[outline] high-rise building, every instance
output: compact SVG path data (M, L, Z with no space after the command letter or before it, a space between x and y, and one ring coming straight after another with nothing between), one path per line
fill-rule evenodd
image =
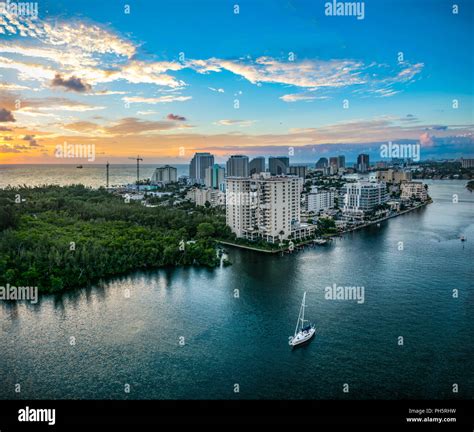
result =
M151 181L153 183L163 183L165 184L177 182L177 168L168 165L164 165L166 166L156 168L152 176Z
M461 164L462 168L473 168L474 166L474 159L467 159L461 158Z
M307 172L307 167L304 165L301 165L297 166L290 166L288 172L288 174L297 176L302 178L305 179Z
M306 194L305 201L305 209L309 212L319 213L320 212L334 207L335 203L335 195L336 195L334 190L319 190L315 187L313 187L310 192Z
M330 174L337 174L339 169L339 158L337 157L330 157L329 162Z
M337 157L330 157L329 162L329 166L334 166L337 170L339 167L339 158Z
M206 187L215 189L224 190L225 186L225 170L217 164L213 164L215 165L206 168L205 175L205 183Z
M252 178L246 178L226 177L226 218L227 224L237 236L253 240L260 238L273 243L290 238L300 238L310 234L312 227L300 225L300 197L303 185L303 180L295 176L271 176L268 172Z
M212 154L205 152L207 153L196 153L192 159L190 165L190 179L191 183L204 184L205 180L205 170L209 167L214 165L214 157Z
M227 162L226 169L226 175L230 177L249 177L249 157L242 155L231 155Z
M388 197L386 185L384 182L377 183L375 182L359 182L355 183L348 183L345 185L343 190L344 194L343 201L344 201L343 212L347 215L362 216L367 212L374 210L376 206L384 203L388 201Z
M357 158L357 170L362 173L366 173L370 167L369 156L368 154L359 154Z
M315 167L316 169L320 169L328 167L328 159L324 157L322 157L316 162Z
M343 155L339 155L338 158L338 164L339 168L345 168L345 156Z
M401 199L410 199L414 198L422 201L426 201L427 197L427 190L425 186L422 182L405 182L401 184Z
M289 157L281 156L279 157L270 157L269 160L269 171L271 175L286 175L288 171L289 165Z
M252 159L249 164L249 175L251 176L254 174L258 174L266 171L265 162L265 157L257 157L253 159Z

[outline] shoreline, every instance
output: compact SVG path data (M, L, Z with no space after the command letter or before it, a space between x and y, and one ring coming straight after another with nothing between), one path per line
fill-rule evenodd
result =
M429 204L434 203L431 199L415 207L410 208L397 213L367 223L348 229L336 234L323 235L323 237L336 237L341 236L344 234L352 232L372 225L377 224L390 219L406 214L418 209L426 206Z
M424 207L434 202L431 198L425 202L415 207L401 211L401 212L394 214L375 220L369 222L337 233L331 234L325 234L320 236L329 240L334 237L341 237L345 234L353 232L382 222L411 212ZM242 249L253 250L253 251L271 254L274 254L282 252L289 251L288 247L280 248L274 250L270 250L259 248L255 246L243 245L225 240L216 240L217 243L226 245ZM314 239L310 239L301 242L295 245L295 250L302 246L313 243Z

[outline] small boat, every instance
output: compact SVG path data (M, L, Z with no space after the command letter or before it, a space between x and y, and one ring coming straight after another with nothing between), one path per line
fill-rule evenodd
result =
M327 239L316 239L315 238L314 243L318 245L324 245L328 243Z
M316 330L315 326L304 319L304 310L306 306L305 303L306 292L304 292L303 299L298 318L297 324L295 330L294 336L289 336L289 345L293 347L300 345L310 340L314 335ZM308 324L304 325L306 321Z
M81 165L76 166L77 169L81 169L84 167Z

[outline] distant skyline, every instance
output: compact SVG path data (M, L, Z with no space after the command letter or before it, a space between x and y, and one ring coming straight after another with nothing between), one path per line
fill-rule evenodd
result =
M56 146L67 144L95 145L95 163L134 163L127 158L140 154L147 163L188 163L195 152L208 151L216 155L216 161L223 164L230 154L244 154L250 157L288 155L292 163L315 163L319 158L344 154L349 163L360 153L369 153L371 160L381 160L379 147L386 142L421 144L421 159L474 157L473 42L472 32L474 7L470 0L456 1L457 13L453 13L453 1L443 0L373 0L365 1L364 19L348 16L325 16L325 1L313 0L171 1L129 1L130 13L121 2L86 1L38 1L38 18L0 13L0 163L89 163L84 159L67 160L54 157Z

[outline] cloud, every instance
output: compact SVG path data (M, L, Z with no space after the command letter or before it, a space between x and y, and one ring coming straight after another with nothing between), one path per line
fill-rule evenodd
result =
M13 147L6 145L0 145L0 153L21 153L21 150L15 147Z
M342 87L350 85L363 83L365 79L354 73L364 67L362 63L349 60L307 60L296 62L281 61L270 57L260 57L253 61L248 59L234 60L225 60L213 58L199 61L189 61L187 65L200 73L218 72L226 70L243 77L253 84L262 83L276 83L308 88L335 87Z
M124 91L120 91L104 90L100 90L102 91L98 91L91 93L91 95L98 96L119 95L121 95L128 94L128 92Z
M186 118L182 116L176 115L171 113L169 114L168 114L166 118L169 120L176 121L186 121Z
M313 133L317 131L317 129L315 128L290 128L289 133L294 133L298 134L302 133L306 134L307 133Z
M63 125L66 129L78 132L95 132L99 129L99 125L93 122L85 121L78 121L80 122L76 122Z
M434 130L439 131L443 131L448 129L448 126L444 125L434 125L436 126L432 126L431 129Z
M51 67L43 65L39 63L35 63L17 60L13 60L2 56L0 58L0 68L16 70L19 74L19 78L26 80L26 79L39 81L53 80L55 73Z
M79 112L83 112L106 109L104 106L96 106L88 104L65 98L55 97L50 97L46 98L39 98L25 99L22 103L21 108L17 111L18 113L35 115L36 113L40 116L46 112L64 111Z
M185 67L181 63L166 61L140 61L133 58L137 52L137 45L100 26L75 20L53 23L49 21L30 20L8 14L0 16L0 29L4 29L5 34L20 34L28 38L28 42L35 38L37 43L34 45L16 41L2 44L0 48L0 52L16 55L14 60L0 56L0 67L15 69L25 78L42 81L54 79L57 71L48 66L27 59L35 59L54 63L59 66L63 75L74 74L76 78L92 85L120 80L125 80L131 83L146 83L177 88L185 86L184 82L164 73L168 71L177 71Z
M307 101L311 101L319 99L319 100L328 99L330 98L326 96L317 96L309 92L304 92L306 93L288 94L284 95L280 97L282 101L292 103L290 102Z
M242 77L253 84L259 85L266 83L282 84L305 89L309 91L336 89L357 86L356 90L362 93L372 94L378 97L390 97L402 91L395 87L412 81L418 77L424 67L423 63L410 64L406 62L399 63L395 68L374 63L366 64L360 61L343 59L323 60L314 60L310 59L292 62L281 60L263 55L255 60L244 58L236 60L226 60L215 58L204 60L189 60L185 65L201 74L216 73L225 70ZM300 100L313 100L319 97L306 93L301 95L285 95L280 98L287 102L294 102Z
M14 91L15 90L31 90L29 87L17 84L9 83L0 83L0 90Z
M423 70L424 64L422 63L410 64L407 62L402 62L401 65L403 69L397 74L395 78L391 79L386 79L389 80L399 82L407 82L412 80Z
M227 119L223 119L216 122L215 123L215 124L223 126L237 126L244 127L252 125L256 121L254 120L239 120Z
M175 62L164 61L160 62L147 62L134 60L123 66L118 71L109 73L109 78L114 80L123 79L129 82L138 84L143 83L153 84L161 86L166 86L174 89L183 87L186 85L184 81L178 79L168 74L164 73L168 71L178 71L184 68L182 64Z
M74 76L68 77L70 78L64 79L60 74L56 74L54 78L51 82L51 87L62 87L69 90L81 93L91 91L92 88L91 85L85 82L81 79Z
M0 127L0 132L12 131L12 129L7 127L1 126Z
M184 96L167 95L153 98L145 97L125 97L121 99L125 102L132 103L154 104L176 102L180 102L187 101L193 98L190 96Z
M400 121L405 122L415 122L419 121L417 117L411 114L408 114L404 117L400 118Z
M22 139L23 141L27 141L28 142L30 147L40 147L40 146L35 138L35 135L24 135Z
M112 54L120 57L131 58L136 52L136 45L109 31L96 25L88 24L78 21L58 21L54 23L48 21L38 20L34 20L26 16L10 14L7 10L4 14L0 15L0 27L3 27L6 34L11 34L20 35L24 37L30 37L39 40L49 46L62 48L66 47L75 49L79 49L84 52L92 54Z
M5 108L0 108L0 122L15 122L16 120L11 111L10 111Z
M150 115L155 115L160 114L156 111L151 110L148 110L144 111L137 111L137 115L141 115L145 116Z
M266 83L297 87L306 91L327 90L351 87L355 90L379 97L393 96L401 91L400 86L418 78L424 66L421 62L413 64L400 62L394 67L348 59L307 59L291 61L265 56L254 59L247 57L235 59L190 59L185 62L137 60L139 44L126 39L102 26L75 20L55 23L18 17L8 14L0 17L0 28L6 34L20 35L37 41L34 45L21 43L16 40L0 45L0 51L6 55L15 55L14 59L0 56L0 68L9 68L17 71L20 79L29 79L43 82L52 81L59 86L89 95L89 86L123 80L133 84L147 84L174 89L184 88L187 84L172 73L186 69L191 69L200 74L229 72L258 86ZM285 102L308 101L320 98L309 93L284 95L280 98ZM150 98L145 103L163 103L174 101L171 95L168 99ZM208 87L211 91L224 93L224 88ZM108 92L90 94L119 94Z
M148 121L142 120L135 118L131 117L122 119L115 124L104 128L105 131L111 134L118 135L116 134L123 135L136 134L146 132L155 132L176 129L177 127L175 123L164 121ZM177 128L181 128L184 126L180 126Z
M100 135L102 139L106 137L136 135L140 134L153 133L178 129L188 128L188 126L167 121L148 121L132 117L126 117L128 118L123 118L112 124L104 126L90 121L82 121L71 123L64 125L64 129L86 134L91 134L95 137Z
M419 138L420 143L422 146L429 147L433 146L434 142L433 138L435 138L427 132L425 132L421 134Z
M374 89L371 91L375 96L380 97L388 97L393 96L401 92L399 91L397 91L390 88L383 88L379 89Z

